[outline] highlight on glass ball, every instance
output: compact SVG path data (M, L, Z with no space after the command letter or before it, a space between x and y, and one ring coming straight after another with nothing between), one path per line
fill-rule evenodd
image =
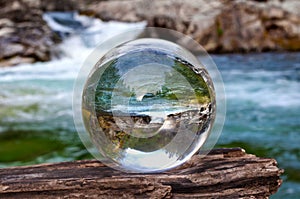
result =
M81 108L82 120L85 127L84 135L92 147L92 154L108 166L127 172L159 172L168 170L183 164L203 146L211 131L216 117L216 97L213 82L207 70L192 53L179 45L169 41L157 38L143 38L125 42L109 50L93 67L86 78L81 98Z

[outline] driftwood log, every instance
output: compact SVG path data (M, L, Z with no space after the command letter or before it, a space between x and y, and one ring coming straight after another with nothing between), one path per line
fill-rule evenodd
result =
M0 169L0 198L106 198L203 198L266 198L277 191L282 182L279 175L284 171L277 167L275 159L261 158L250 154L246 154L243 149L237 148L231 149L216 149L211 151L206 157L202 158L196 155L188 162L180 168L172 171L156 174L128 174L108 168L97 160L87 160L71 162L56 163Z

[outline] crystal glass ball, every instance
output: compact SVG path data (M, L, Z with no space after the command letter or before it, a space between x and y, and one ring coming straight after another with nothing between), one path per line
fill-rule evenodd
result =
M93 144L101 156L101 161L112 167L130 172L158 172L170 169L182 164L186 161L201 148L208 136L215 118L216 107L213 83L207 71L192 53L174 43L160 39L146 38L128 42L114 48L104 55L93 68L85 84L82 99L82 114L86 130Z

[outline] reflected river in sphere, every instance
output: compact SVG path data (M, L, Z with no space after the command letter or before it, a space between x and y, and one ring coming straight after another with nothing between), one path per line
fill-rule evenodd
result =
M82 102L82 113L85 126L94 145L102 156L107 160L103 163L121 170L137 172L156 172L173 168L183 163L200 149L208 136L215 117L216 108L214 88L211 79L202 64L191 64L190 59L194 59L193 55L186 50L174 43L159 39L139 39L121 45L108 52L95 66L91 72L84 88Z

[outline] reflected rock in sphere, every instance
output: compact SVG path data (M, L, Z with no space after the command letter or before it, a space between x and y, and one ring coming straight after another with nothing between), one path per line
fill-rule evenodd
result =
M206 70L191 53L174 43L159 39L139 39L122 44L109 51L93 68L85 85L82 98L82 111L84 124L94 146L99 152L102 161L109 166L129 172L158 172L173 168L185 162L201 148L208 136L215 117L216 108L214 88L211 79Z

